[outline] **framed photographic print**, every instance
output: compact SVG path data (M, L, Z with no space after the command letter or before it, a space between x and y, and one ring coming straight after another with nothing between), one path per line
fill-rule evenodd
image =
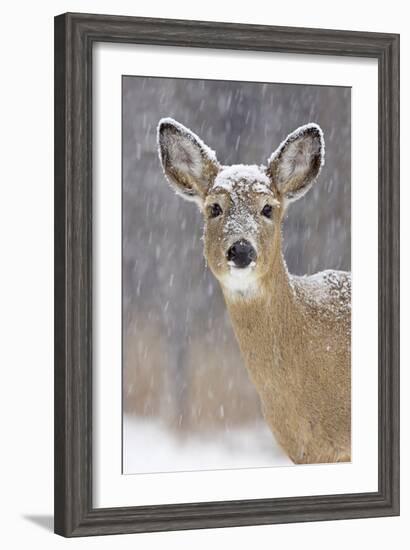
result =
M64 14L55 18L55 532L65 536L75 536L386 516L399 514L399 35L81 14Z

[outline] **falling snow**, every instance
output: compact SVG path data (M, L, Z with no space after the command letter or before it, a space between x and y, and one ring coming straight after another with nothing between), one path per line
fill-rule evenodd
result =
M161 117L171 117L182 122L212 148L218 152L218 161L224 165L251 165L248 181L257 173L252 185L262 193L269 186L261 176L260 165L265 165L284 137L295 129L314 119L323 130L326 141L326 162L316 183L306 196L289 207L283 227L284 253L290 272L300 276L328 269L350 270L350 88L301 86L162 78L123 77L123 271L123 404L129 421L124 423L124 453L126 472L222 468L283 464L272 436L263 423L259 400L244 368L219 286L206 267L202 243L203 219L197 208L175 196L165 184L157 153L157 125Z

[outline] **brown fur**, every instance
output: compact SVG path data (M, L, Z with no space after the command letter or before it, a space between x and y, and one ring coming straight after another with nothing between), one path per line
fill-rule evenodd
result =
M346 292L340 315L335 314L336 298L329 293L327 301L322 305L311 298L305 279L289 276L281 252L280 226L274 244L274 259L272 271L261 280L261 292L251 298L232 298L231 292L223 291L233 325L246 366L261 398L264 416L279 443L295 463L311 463L345 461L350 461L350 315L349 296Z
M196 136L183 126L168 119L159 127L160 154L165 173L172 185L185 195L188 180L191 195L203 211L205 220L204 243L208 265L220 283L245 364L259 394L265 419L279 443L295 463L350 461L350 322L350 274L343 272L325 272L308 278L289 275L282 253L282 220L288 203L303 195L315 181L323 161L324 147L323 136L319 127L313 124L300 128L287 138L269 159L268 167L220 166L211 150ZM233 268L227 260L227 250L238 239L249 239L257 252L257 261L245 270ZM272 217L268 219L261 213L266 203L273 207ZM212 206L215 202L221 207L221 215L212 217ZM176 174L175 165L182 169L183 175ZM191 149L192 142L199 148L199 153Z

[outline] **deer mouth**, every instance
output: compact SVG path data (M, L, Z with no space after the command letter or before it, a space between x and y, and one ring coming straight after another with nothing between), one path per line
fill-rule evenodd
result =
M248 265L242 267L237 265L232 261L228 261L227 263L229 267L232 274L242 275L246 275L253 271L256 266L256 262L255 261L251 261Z
M222 284L230 293L242 295L248 294L254 292L257 287L257 277L255 271L256 263L253 259L246 267L238 267L232 260L228 261L229 269L222 278Z

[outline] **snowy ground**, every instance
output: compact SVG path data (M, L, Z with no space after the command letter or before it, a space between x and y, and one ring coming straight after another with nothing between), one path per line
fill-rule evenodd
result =
M293 465L274 440L268 428L261 422L245 428L214 432L207 437L194 435L175 436L158 422L150 420L142 420L135 417L125 415L123 427L123 470L125 474L161 472L226 469L283 466Z

